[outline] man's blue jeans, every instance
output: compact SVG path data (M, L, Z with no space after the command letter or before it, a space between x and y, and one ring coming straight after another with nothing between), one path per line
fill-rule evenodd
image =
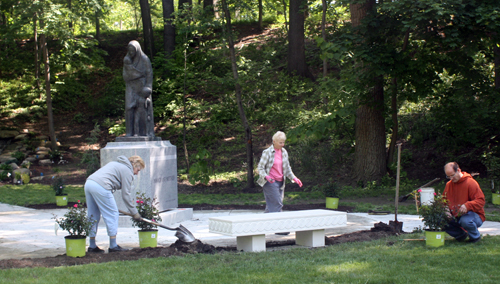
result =
M465 214L461 216L458 220L454 219L448 223L448 225L445 230L449 235L455 238L460 238L464 237L468 233L470 239L476 239L480 237L480 232L479 234L478 228L484 223L478 214L472 211L470 211Z

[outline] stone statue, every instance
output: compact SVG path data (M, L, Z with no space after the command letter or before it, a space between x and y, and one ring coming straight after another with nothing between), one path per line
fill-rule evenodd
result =
M136 40L129 41L127 54L124 58L123 73L123 77L126 85L125 100L126 137L135 136L146 136L154 139L154 123L153 118L152 89L153 73L151 63L148 57L142 50L140 45Z

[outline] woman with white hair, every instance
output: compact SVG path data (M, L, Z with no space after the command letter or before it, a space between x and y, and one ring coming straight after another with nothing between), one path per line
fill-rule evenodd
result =
M110 243L108 252L115 252L126 251L127 249L120 247L116 242L116 238L118 227L119 213L113 193L115 190L122 190L122 199L135 220L141 220L141 215L139 214L134 202L132 187L132 183L135 177L141 170L145 168L145 164L142 158L138 156L132 156L128 158L124 156L119 156L116 161L109 162L87 178L84 188L87 205L87 213L89 218L94 221L89 237L90 237L88 252L93 253L103 253L104 251L97 246L95 239L101 214L106 225Z
M278 131L272 136L273 145L263 151L258 167L259 177L258 184L263 187L266 203L265 213L278 212L282 212L284 194L285 182L286 177L297 184L302 188L302 183L293 173L288 160L288 154L284 147L286 138L285 133Z

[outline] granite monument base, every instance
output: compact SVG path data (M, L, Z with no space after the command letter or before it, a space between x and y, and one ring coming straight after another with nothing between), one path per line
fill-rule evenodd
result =
M105 147L100 150L101 156L101 167L112 161L116 161L118 156L122 155L128 157L135 155L141 156L145 163L145 168L139 172L134 181L132 191L133 195L144 193L146 197L152 198L156 199L155 207L161 212L174 209L177 209L178 203L177 180L177 167L176 146L172 145L169 141L140 141L136 142L110 142ZM122 190L117 190L114 195L119 210L128 211L122 198Z

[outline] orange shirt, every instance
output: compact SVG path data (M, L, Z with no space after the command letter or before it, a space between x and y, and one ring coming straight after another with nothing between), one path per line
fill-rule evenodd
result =
M473 211L479 215L483 222L485 221L485 211L484 213L485 198L483 193L478 183L473 179L471 175L465 172L462 172L463 174L459 181L455 183L451 180L447 183L443 194L448 201L448 206L455 217L461 205L465 204L467 211Z

